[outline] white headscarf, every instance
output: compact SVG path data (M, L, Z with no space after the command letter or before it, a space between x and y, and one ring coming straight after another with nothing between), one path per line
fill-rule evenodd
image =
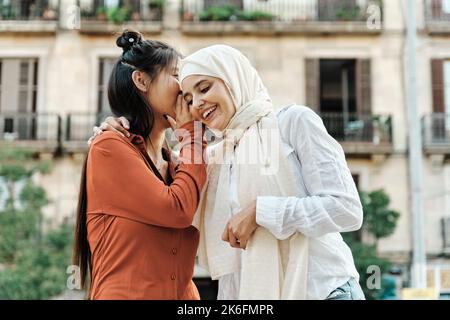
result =
M197 51L182 61L180 71L180 82L192 75L205 75L222 79L230 92L236 107L236 112L223 132L224 140L214 146L209 158L208 177L193 224L200 230L199 263L209 271L213 279L232 273L240 272L240 279L239 299L304 299L306 295L308 250L308 239L298 232L286 240L277 240L269 231L262 227L258 227L248 243L245 251L233 248L227 243L221 240L222 233L231 216L246 207L259 196L299 196L299 189L295 183L279 133L278 122L270 97L257 72L244 55L234 48L224 45L215 45ZM239 164L233 169L236 173L238 203L233 203L230 194L234 186L230 186L231 167L230 162ZM249 161L249 155L254 158L258 161Z

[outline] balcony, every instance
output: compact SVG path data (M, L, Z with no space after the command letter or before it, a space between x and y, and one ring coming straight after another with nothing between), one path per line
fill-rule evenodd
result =
M64 150L69 153L82 153L86 152L88 148L87 141L93 134L92 130L94 126L98 126L110 113L80 113L71 113L67 115L65 126L64 145Z
M385 155L393 152L392 133L392 120L390 115L363 115L355 113L330 113L326 112L320 114L328 133L336 139L342 146L347 155L364 156L371 156L375 154Z
M382 30L382 2L365 0L344 0L340 1L330 0L280 0L276 1L244 0L223 1L219 0L183 0L181 4L181 31L186 34L198 35L242 34L272 35L283 34L360 34L373 35L380 34Z
M103 0L95 0L81 3L81 15L80 32L87 34L113 34L127 28L131 29L138 30L142 33L147 33L157 34L162 32L162 19L164 8L164 1L160 0L144 0L140 1L132 0L111 1ZM112 6L111 3L118 3Z
M445 157L450 155L450 115L443 113L432 113L434 114L427 115L422 118L423 147L426 154L441 155Z
M29 1L4 1L0 2L0 33L56 33L58 28L59 2L58 0L37 0Z
M53 153L58 151L61 145L61 127L62 123L60 115L48 113L3 113L0 116L0 144L2 147L10 145L26 147L43 153Z
M450 2L446 0L424 0L425 15L426 27L427 32L432 35L450 35Z

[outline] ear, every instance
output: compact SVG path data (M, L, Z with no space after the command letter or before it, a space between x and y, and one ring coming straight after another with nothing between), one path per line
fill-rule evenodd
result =
M138 70L134 70L132 74L132 79L135 85L139 90L143 92L147 92L148 88L149 82L148 76L144 73Z

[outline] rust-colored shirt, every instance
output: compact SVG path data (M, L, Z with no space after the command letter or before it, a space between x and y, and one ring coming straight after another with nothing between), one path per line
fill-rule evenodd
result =
M169 169L171 178L166 184L147 154L145 143L141 136L133 135L129 138L125 138L114 132L105 132L94 141L88 154L87 175L87 221L88 239L92 256L91 299L200 299L197 289L192 281L195 257L199 239L199 232L191 224L200 196L201 190L206 180L206 168L202 160L200 165L180 162L176 167L170 157ZM191 156L201 160L207 143L202 138L203 130L194 130L193 122L183 125L184 133L181 137L181 146L180 159ZM169 158L169 152L164 155Z

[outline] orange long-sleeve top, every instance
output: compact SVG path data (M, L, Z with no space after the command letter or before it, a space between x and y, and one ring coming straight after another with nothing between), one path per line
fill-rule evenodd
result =
M164 154L169 162L170 178L166 183L148 156L144 139L140 136L133 135L129 138L125 138L114 132L105 132L95 140L89 151L86 174L87 202L87 230L92 262L91 299L173 299L194 300L199 299L199 293L192 280L196 253L199 239L199 231L191 225L199 201L201 190L206 180L206 168L203 162L203 152L207 145L203 137L203 130L194 130L194 121L182 126L180 162L175 166L167 150ZM183 158L201 159L201 164L184 163Z

